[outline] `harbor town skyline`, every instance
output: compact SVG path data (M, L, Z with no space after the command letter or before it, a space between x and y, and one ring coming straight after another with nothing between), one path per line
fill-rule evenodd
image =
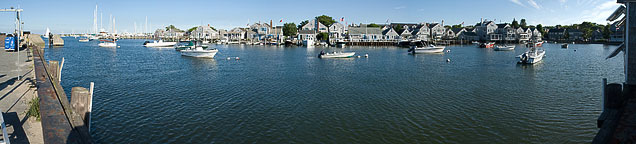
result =
M587 21L602 24L606 24L605 18L618 6L614 0L497 0L475 1L416 1L406 0L387 3L379 1L365 1L364 6L355 1L323 1L319 2L299 1L278 1L267 3L250 0L238 2L212 1L191 1L175 3L168 1L143 2L131 1L124 2L112 1L69 1L61 3L51 1L39 2L10 0L0 6L6 8L17 5L23 8L29 7L23 12L24 22L29 24L25 26L25 30L29 30L35 33L43 33L48 26L53 33L90 33L93 26L93 13L97 4L99 27L111 31L110 15L116 18L116 28L119 33L126 32L144 32L151 33L156 29L171 25L184 29L200 25L209 25L221 29L231 29L235 27L244 27L249 23L266 22L273 21L274 26L292 22L297 24L301 22L323 14L331 16L335 19L345 18L343 23L353 24L368 23L385 23L400 22L411 23L444 21L446 26L458 24L473 25L482 18L498 22L509 23L514 19L527 19L529 25L567 25ZM0 27L0 32L10 32L15 25L11 23L2 23ZM8 15L0 15L0 19L7 21L12 21L13 17ZM148 16L148 27L144 25ZM57 13L64 13L64 15L54 15Z

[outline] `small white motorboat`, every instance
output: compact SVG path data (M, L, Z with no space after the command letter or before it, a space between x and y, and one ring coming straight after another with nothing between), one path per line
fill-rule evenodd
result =
M209 49L204 49L203 47L199 46L196 47L192 49L180 50L182 56L196 57L199 58L214 58L214 57L218 51L219 50L215 48ZM238 60L238 57L237 58Z
M427 47L421 47L413 46L407 51L414 54L421 53L443 53L443 52L445 48L444 46L440 46L430 45Z
M509 51L514 50L516 46L514 45L499 45L501 46L497 46L493 49L496 51Z
M321 58L349 58L354 56L355 54L355 52L338 52L326 53L323 51L322 50L318 57Z
M531 47L530 50L518 56L520 60L518 63L521 64L533 64L541 62L543 57L545 56L545 50L540 50L533 47Z
M144 42L144 46L147 47L172 47L178 43L176 42L165 42L162 40L160 40L158 41L149 42L149 41Z
M103 41L97 45L100 47L104 47L115 48L117 47L117 44L115 40L112 41L108 40L101 40L99 41Z

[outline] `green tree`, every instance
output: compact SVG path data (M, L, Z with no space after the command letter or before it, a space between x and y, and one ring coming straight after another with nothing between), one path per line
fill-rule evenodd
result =
M602 30L603 36L605 39L609 39L610 38L611 30L610 31L611 27L609 23L607 23Z
M381 26L374 23L370 23L372 24L367 25L367 27L381 27Z
M191 32L197 29L196 25L195 27L193 27L187 30L187 32Z
M323 33L325 32L317 34L316 38L320 40L329 40L329 38L328 33Z
M401 24L396 24L398 25L394 25L393 28L398 34L401 34L404 30L403 25Z
M285 23L283 27L283 32L284 36L295 36L297 33L298 32L297 27L295 23Z
M519 27L519 23L515 20L517 19L513 19L511 26L514 28L518 28Z
M462 25L452 25L451 28L463 28Z
M330 26L334 23L336 22L332 17L324 15L322 15L315 18L321 23L326 26Z
M528 27L526 21L526 19L521 19L520 22L520 27L523 28L527 28Z
M546 36L545 31L542 25L543 24L538 24L536 27L536 29L543 35L541 36Z
M303 21L298 25L298 30L302 30L302 27L307 24L308 24L309 21L307 20Z
M177 28L173 25L170 25L166 27L166 31L169 31L171 29L182 32L184 31Z

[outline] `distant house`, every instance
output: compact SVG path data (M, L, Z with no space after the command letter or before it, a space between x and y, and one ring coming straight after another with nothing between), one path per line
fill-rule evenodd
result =
M584 33L580 30L578 29L567 29L568 36L569 36L568 40L573 41L585 41L584 37L583 36Z
M530 28L517 28L516 31L517 37L517 41L522 42L527 42L529 41L532 34L532 30L531 32Z
M221 41L227 42L228 40L228 34L227 30L221 29L220 29L216 32L218 32L218 36Z
M328 27L324 25L315 19L311 19L313 20L309 20L307 24L303 25L301 28L301 30L313 30L317 32L315 33L327 33L328 31Z
M464 32L466 32L465 28L450 28L452 29L448 29L445 35L445 39L452 40L457 39L459 35L460 34Z
M434 24L429 24L428 27L430 30L431 34L431 38L436 39L440 39L445 35L443 34L447 31L446 30L441 24L437 23L432 23Z
M504 32L502 34L504 40L507 41L516 41L517 39L517 29L511 27L507 27L509 28L506 28Z
M377 27L369 27L364 26L360 27L350 27L348 30L349 39L354 42L367 42L378 41L382 39L382 32L381 28Z
M478 41L480 40L480 36L475 32L469 31L465 31L467 32L463 32L458 35L458 39L461 40L474 41Z
M567 31L566 29L556 28L552 29L549 29L548 34L548 38L551 40L556 41L560 41L565 40L565 35Z
M401 38L399 34L392 28L388 28L388 29L383 30L383 39L389 41L399 41Z
M165 30L161 29L157 29L154 33L153 35L155 39L161 39L165 37Z
M422 24L415 28L412 33L413 37L414 40L421 41L429 41L430 35L431 34L430 30L426 24Z
M231 41L239 41L245 39L246 39L246 31L244 29L240 28L235 28L229 31L228 32L228 39Z
M209 40L218 39L218 33L215 29L214 31L210 26L198 26L197 28L190 33L190 38L194 39Z
M531 33L531 38L532 40L536 40L541 41L543 37L542 33L536 28L530 28L532 35Z
M340 40L345 38L345 35L346 29L345 25L344 25L340 23L334 23L330 26L329 27L329 35L330 39L336 40Z
M592 33L592 36L591 37L592 41L600 41L607 40L604 37L604 36L601 30L600 29L596 29L598 30L594 30Z
M311 40L315 41L316 39L316 31L314 30L299 30L298 34L297 36L299 40Z
M278 42L280 42L284 41L283 28L283 26L275 26L274 28L273 26L269 32L269 34L267 34L267 38L271 40L269 41L274 41L274 40Z
M404 29L400 34L400 36L402 40L406 40L411 39L412 35L413 36L411 31L407 30L409 29Z
M177 29L168 29L164 34L164 38L179 39L184 37L185 33L184 31Z
M493 21L485 21L487 22L482 22L478 24L479 25L475 27L475 31L478 35L482 41L493 40L493 39L491 36L491 34L495 33L498 27ZM496 40L499 40L499 37L495 37Z
M612 42L617 43L622 42L624 41L625 31L625 27L624 25L619 27L617 27L617 23L615 23L610 25L610 32L611 32L609 41Z

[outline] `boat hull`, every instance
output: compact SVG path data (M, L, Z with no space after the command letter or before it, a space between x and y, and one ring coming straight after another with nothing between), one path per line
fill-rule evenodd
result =
M117 44L115 43L99 43L98 46L101 47L108 47L113 48L117 47Z
M194 57L201 58L214 58L214 57L218 51L219 50L182 50L181 53L182 56Z
M177 44L176 42L163 42L161 43L147 43L143 46L150 47L171 47Z
M540 51L533 55L528 55L531 54L527 52L523 54L520 56L520 60L519 63L524 64L535 64L541 62L543 58L545 55L545 51ZM528 58L524 58L524 56L522 55L526 55L527 57Z
M497 47L493 50L498 51L511 51L515 49L515 47L513 46L505 46L501 47Z
M318 56L321 58L350 58L354 56L355 54L355 52L348 52L346 53L327 54L325 54Z

